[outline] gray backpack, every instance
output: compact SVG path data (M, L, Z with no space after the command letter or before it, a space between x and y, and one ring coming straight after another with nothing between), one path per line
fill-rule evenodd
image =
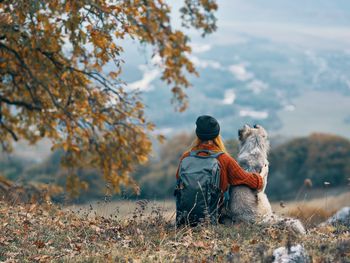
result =
M176 198L176 224L178 225L187 224L192 226L210 219L211 224L217 224L218 216L219 201L222 193L220 189L220 170L219 163L217 159L223 152L216 153L208 150L199 150L197 151L191 151L188 157L185 157L181 162L179 168L179 178L178 178L174 194ZM208 155L202 156L197 154L204 151Z

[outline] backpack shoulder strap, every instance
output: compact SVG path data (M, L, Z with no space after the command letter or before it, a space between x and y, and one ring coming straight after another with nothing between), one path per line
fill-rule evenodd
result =
M212 155L214 156L212 157L217 158L221 155L225 153L223 152L217 152Z

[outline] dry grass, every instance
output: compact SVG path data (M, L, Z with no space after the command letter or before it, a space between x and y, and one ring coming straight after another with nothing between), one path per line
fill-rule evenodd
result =
M304 223L307 228L313 227L323 222L340 209L345 206L350 206L350 192L346 192L337 196L325 196L321 198L317 198L309 200L287 202L282 204L278 203L273 203L272 206L274 211L278 214L282 215L289 216L300 219Z
M53 205L25 205L12 207L0 201L0 261L15 262L170 262L272 262L272 251L278 247L288 245L303 244L314 262L350 262L350 235L349 228L344 226L317 228L310 228L306 236L297 236L280 226L263 227L255 225L215 226L205 226L194 228L175 228L172 217L174 210L174 202L150 202L146 201L130 202L125 201L120 203L96 203L86 206L63 208ZM311 215L316 214L313 205L318 204L321 208L325 200L320 199L302 203L286 203L287 207L280 210L284 213L291 214L296 210L305 209L303 213L295 214L299 217L304 216L309 220L315 223L316 217ZM343 198L348 202L348 194L328 201L331 207L333 202L339 204Z
M93 202L89 204L79 205L72 205L66 208L67 210L80 213L84 212L88 212L89 217L98 216L107 217L112 216L116 216L120 219L124 219L132 217L140 202L148 202L144 212L145 216L149 216L154 209L158 209L162 214L164 218L168 221L174 220L175 216L175 204L174 200L151 201L145 200L138 201L124 200L119 201L107 202Z
M273 211L278 214L284 216L288 216L300 219L304 223L307 228L313 227L324 221L344 206L350 206L350 191L339 195L312 199L311 200L293 201L285 202L282 204L278 202L272 204ZM122 200L124 201L106 202L94 202L90 204L69 206L67 209L74 212L80 212L78 213L89 211L88 215L92 217L96 215L105 217L116 216L120 219L130 218L133 214L138 205L136 201L132 201ZM147 206L144 212L145 216L149 216L155 208L159 209L166 221L174 222L175 216L175 204L174 200L163 200L161 201L147 201Z
M291 210L286 214L291 217L300 219L306 228L308 228L316 226L321 223L327 220L330 216L334 214L337 210L327 211L325 209L311 206L303 205Z

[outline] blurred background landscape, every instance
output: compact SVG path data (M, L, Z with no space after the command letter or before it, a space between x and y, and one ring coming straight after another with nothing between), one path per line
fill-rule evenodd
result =
M151 52L148 48L130 40L125 40L125 66L121 77L128 83L129 89L140 90L146 109L146 117L157 126L154 135L161 134L167 136L164 145L154 141L153 154L149 163L136 169L132 176L140 184L141 194L137 197L125 188L117 197L127 198L171 199L179 157L191 144L197 116L208 113L218 119L222 133L231 154L235 157L238 151L237 131L244 124L260 124L269 131L272 148L269 156L270 170L267 194L272 201L291 200L324 196L326 190L331 196L349 191L350 164L350 2L345 0L316 0L304 2L280 0L252 1L234 0L220 0L218 14L218 31L203 40L197 32L189 32L192 42L192 52L190 56L199 73L199 77L191 77L192 87L188 89L189 107L184 113L176 112L170 103L171 95L160 79L160 70L156 67L157 57L150 58ZM60 167L61 152L50 152L50 142L44 140L33 147L19 141L15 146L15 150L11 155L0 153L0 172L4 177L17 183L43 183L55 185L65 188L67 171ZM87 184L87 188L74 198L75 203L104 199L106 185L97 171L80 169L78 173ZM170 1L173 7L174 23L178 15L176 1ZM56 201L62 202L66 197L61 193L56 196Z

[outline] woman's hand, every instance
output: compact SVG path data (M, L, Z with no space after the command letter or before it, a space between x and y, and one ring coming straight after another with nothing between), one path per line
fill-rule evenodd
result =
M265 164L262 168L260 172L260 175L264 180L265 178L268 174L269 170L268 164Z

